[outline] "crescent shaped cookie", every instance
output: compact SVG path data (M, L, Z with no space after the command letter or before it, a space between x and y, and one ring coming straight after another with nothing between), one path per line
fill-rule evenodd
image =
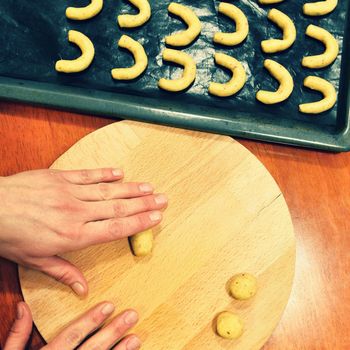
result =
M66 10L66 17L73 20L86 20L94 17L101 12L101 11L103 7L103 0L91 0L90 4L84 7L79 8L75 7L68 7Z
M221 97L226 97L231 96L235 94L242 89L246 82L247 78L245 70L243 66L239 61L232 57L222 53L215 53L215 62L220 65L228 69L232 72L232 78L226 83L222 84L214 82L210 83L209 92L213 95Z
M232 4L223 2L219 4L219 12L225 15L231 19L236 23L236 32L230 33L225 33L219 32L214 35L214 42L223 45L229 46L233 46L237 45L241 43L245 40L248 35L249 31L249 24L247 18L243 12L239 8Z
M130 80L134 79L138 77L146 70L148 63L148 58L144 49L142 45L127 35L123 35L120 39L118 43L119 47L125 48L133 54L134 59L135 63L132 67L126 68L116 68L111 71L113 78L117 80Z
M88 68L93 61L95 52L93 43L91 41L88 37L78 31L70 30L68 33L68 38L69 42L76 44L80 48L81 52L81 56L73 60L61 60L57 61L55 67L56 71L60 72L69 73L73 73L80 72Z
M183 66L183 76L179 79L174 80L162 78L159 81L158 86L162 89L173 92L177 92L182 91L189 87L194 81L196 77L196 64L194 60L191 56L186 53L182 51L170 49L165 49L163 53L163 59L166 61L172 62Z
M268 14L268 19L276 24L282 29L283 33L283 39L271 39L262 41L261 45L263 52L268 53L274 53L278 52L283 51L291 47L294 43L296 39L296 30L295 26L293 22L287 15L280 11L276 9L271 9Z
M328 66L333 63L336 59L339 53L339 46L338 42L333 35L326 30L320 27L313 25L309 25L306 31L306 35L311 37L322 42L325 46L325 50L323 54L312 56L303 57L302 64L304 67L313 68L323 68Z
M180 4L176 3L171 3L168 8L169 12L181 18L185 22L188 27L185 31L182 31L166 37L165 41L167 45L176 46L186 46L192 43L199 35L201 31L202 27L201 23L199 19L193 11L189 8Z
M308 3L304 4L303 9L304 14L308 15L309 16L319 16L326 15L330 13L336 8L338 4L338 0L324 0L322 1L315 2L311 3Z
M118 16L118 22L120 27L123 28L134 28L142 26L144 24L150 19L151 15L151 7L148 0L129 0L129 2L139 9L139 13L135 15L131 15L127 14Z
M261 90L257 92L256 99L265 104L275 104L287 100L293 91L294 87L294 82L292 77L286 68L277 62L267 58L264 62L264 66L270 73L279 83L280 85L277 91L269 91Z
M299 108L300 112L310 114L318 114L326 111L334 107L335 103L336 103L337 97L336 91L333 85L329 82L324 79L314 76L308 76L304 81L304 86L316 91L318 91L322 93L324 97L322 100L316 102L301 104L300 103Z

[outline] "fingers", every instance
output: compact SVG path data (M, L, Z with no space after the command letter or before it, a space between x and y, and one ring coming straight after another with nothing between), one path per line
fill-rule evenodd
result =
M14 322L4 347L4 350L24 350L32 330L32 317L31 312L27 304L23 302L17 303L16 319Z
M109 349L121 338L136 324L138 320L138 316L135 310L126 310L111 321L106 327L102 329L83 344L78 350L105 349ZM136 336L132 336L127 339L123 340L115 349L135 350L140 348L141 344L140 340ZM126 347L126 344L130 345L130 347Z
M81 230L79 241L81 245L80 248L84 248L91 245L110 242L131 236L142 231L144 231L159 224L162 219L162 213L159 211L150 211L127 217L86 223Z
M81 297L85 297L88 293L88 287L87 282L81 271L76 267L69 262L57 256L52 256L54 257L45 258L38 260L36 264L39 270L48 275L52 277L56 280L70 287L77 295Z
M123 339L118 345L113 348L113 350L137 350L141 348L141 343L138 337L134 335L129 335Z
M82 343L83 340L91 333L95 330L99 328L106 319L113 313L114 309L114 305L108 302L104 302L99 304L88 311L83 315L73 322L58 335L44 348L45 350L56 349L72 350Z
M91 214L91 221L101 220L106 219L126 217L144 212L164 209L167 205L167 197L161 193L156 195L152 195L130 199L123 199L108 201L92 202L88 203L88 210Z
M96 184L102 182L110 182L120 180L123 176L123 172L119 169L106 168L102 169L83 170L61 171L59 172L60 176L66 180L74 184L82 185L91 184Z
M85 186L75 186L73 189L73 193L75 197L81 200L88 201L110 200L115 199L135 198L136 197L145 196L153 193L154 189L152 185L148 183L98 183L100 184Z

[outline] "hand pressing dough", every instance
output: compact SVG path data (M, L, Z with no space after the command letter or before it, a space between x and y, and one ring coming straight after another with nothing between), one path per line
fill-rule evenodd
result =
M247 273L243 273L235 276L233 278L230 284L230 292L233 297L238 300L247 300L251 298L256 295L257 289L257 279L252 275Z
M128 50L133 54L135 63L132 67L126 68L116 68L112 70L112 77L117 80L130 80L134 79L138 77L146 70L148 63L148 58L144 49L142 45L138 42L134 40L130 37L124 34L120 39L118 43L119 46Z
M336 8L338 4L338 0L325 0L316 2L310 3L308 3L304 4L303 9L304 14L310 16L319 16L326 15L330 13Z
M73 20L86 20L94 17L101 12L101 11L103 7L103 0L91 0L91 2L88 6L79 8L73 7L68 7L66 10L66 17Z
M153 231L150 229L143 232L141 232L130 237L129 240L133 254L138 257L143 257L148 255L152 252L153 248Z
M217 320L217 324L216 327L218 335L226 339L231 339L229 340L238 339L243 333L244 326L243 322L239 316L234 314L230 312L223 312L218 316Z
M279 3L283 2L285 0L259 0L259 3L263 5L267 5Z
M307 35L315 39L320 41L324 44L326 48L323 54L312 56L304 57L302 61L302 66L310 68L322 68L326 67L331 64L335 61L339 53L339 45L337 40L326 30L320 27L313 25L309 25L306 31L306 35Z
M221 97L226 97L231 96L238 92L238 91L242 89L247 80L246 72L243 66L239 61L232 57L222 53L215 53L215 62L220 65L230 70L233 74L232 79L228 82L223 84L212 82L209 87L209 92L213 95Z
M274 104L279 103L287 99L291 94L294 88L294 82L292 77L286 68L277 62L269 59L264 61L264 66L270 73L280 84L278 90L274 92L270 91L261 90L257 92L256 98L261 102L265 104Z
M294 43L296 39L296 30L295 26L293 22L287 15L280 11L276 9L271 9L268 14L268 19L275 23L282 29L283 33L283 40L279 39L271 39L262 41L261 45L263 52L268 53L274 53L278 52L283 51L291 47Z
M230 33L216 33L214 36L214 42L222 45L231 46L237 45L241 43L245 40L248 35L249 31L249 24L247 18L243 12L237 7L235 5L224 2L219 3L219 12L225 15L231 19L236 22L236 32Z
M123 28L135 28L141 26L147 22L150 19L151 15L151 7L148 0L129 0L134 6L138 8L139 12L138 14L134 15L119 15L118 18L118 22L120 27Z
M333 85L329 82L324 79L314 76L308 76L304 81L304 86L309 88L313 90L321 92L325 96L322 100L315 102L303 104L300 104L299 107L300 112L310 114L318 114L333 108L336 102L337 98L337 94L335 89Z
M178 46L186 46L191 44L200 34L202 29L202 25L199 19L193 11L189 8L183 5L176 3L171 3L168 8L169 12L181 18L185 22L188 27L188 29L184 31L179 32L169 36L167 36L165 40L166 44L177 47Z
M173 92L177 92L182 91L189 87L194 81L196 77L196 64L194 60L191 56L186 53L182 51L170 49L165 49L163 53L163 60L175 63L180 65L184 67L183 75L182 78L174 80L162 78L160 79L158 84L160 88L169 91Z
M68 33L68 40L73 43L77 45L80 49L82 53L81 56L73 60L61 60L57 61L55 67L56 71L60 72L69 73L73 73L80 72L88 68L92 62L94 58L95 51L94 46L90 39L86 36L78 31L70 30Z

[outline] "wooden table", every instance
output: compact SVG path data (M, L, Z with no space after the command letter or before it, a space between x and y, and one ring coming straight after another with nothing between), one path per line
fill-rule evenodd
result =
M252 151L264 164L279 184L289 206L294 224L297 238L297 262L295 283L289 304L278 327L264 349L275 350L350 350L350 181L350 154L333 154L242 140L242 144ZM0 102L0 176L6 176L21 171L48 167L54 160L84 135L111 122L111 120L10 103ZM15 315L15 305L21 298L16 265L0 258L0 345L4 345L5 339ZM29 349L39 349L43 345L38 332L34 331Z

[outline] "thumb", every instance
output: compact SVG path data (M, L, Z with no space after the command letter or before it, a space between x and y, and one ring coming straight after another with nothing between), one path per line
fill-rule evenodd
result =
M38 269L44 273L52 277L58 281L70 287L77 295L81 297L85 297L88 293L88 287L87 282L84 276L80 270L72 264L66 260L60 257L56 256L41 259L38 263L39 267Z
M4 350L24 350L32 330L32 316L29 308L27 304L23 302L19 302L17 305L16 319L13 324L11 328L10 332L5 344Z

